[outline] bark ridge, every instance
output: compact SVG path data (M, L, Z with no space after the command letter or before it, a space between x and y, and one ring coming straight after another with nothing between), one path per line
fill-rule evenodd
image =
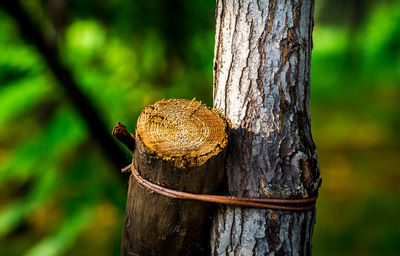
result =
M232 129L227 164L228 191L231 195L240 196L275 198L303 198L315 195L320 184L319 171L315 146L311 136L309 106L310 88L310 70L314 0L218 0L216 16L216 38L214 64L214 107L222 111L232 122ZM213 255L310 255L312 231L315 220L315 210L303 212L291 212L221 206L213 225L211 245Z

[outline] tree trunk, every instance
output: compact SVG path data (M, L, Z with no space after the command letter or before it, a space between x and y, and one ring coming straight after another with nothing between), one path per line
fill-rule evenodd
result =
M312 47L312 35L314 0L217 0L215 57L214 62L214 106L225 114L232 122L230 149L227 158L227 173L228 191L230 195L266 198L302 198L314 196L317 192L320 182L315 145L311 137L309 107L310 85L310 63ZM313 226L315 222L315 210L296 212L245 208L229 206L221 206L213 223L211 245L213 255L310 255Z
M133 157L133 164L143 178L164 187L187 192L201 194L214 194L223 178L225 159L225 152L229 131L229 122L219 114L195 101L179 100L163 100L144 109L138 120L136 130L136 144ZM122 245L122 255L204 255L209 254L210 205L199 201L176 199L157 194L139 185L135 178L131 174L128 195Z

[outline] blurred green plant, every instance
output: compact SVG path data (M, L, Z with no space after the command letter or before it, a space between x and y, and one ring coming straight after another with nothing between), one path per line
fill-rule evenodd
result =
M332 6L333 0L316 1L316 18L312 64L311 108L313 133L318 149L323 181L318 204L313 250L315 255L396 255L400 249L400 222L397 217L400 205L398 161L400 154L398 131L400 127L400 3L393 1L369 1L357 21L353 21L354 12L346 12L344 22L330 22L334 17L327 6ZM92 139L78 110L71 105L34 48L20 37L15 23L5 12L0 10L0 195L0 255L119 255L126 190L111 173L115 171ZM146 1L122 0L101 2L93 1L71 1L55 10L52 1L30 0L22 2L34 19L49 35L49 39L57 43L63 59L71 69L83 91L93 102L111 130L116 121L123 121L133 132L137 117L143 107L163 98L195 98L212 105L212 65L214 39L215 1ZM65 19L58 22L52 19L52 12L60 12Z

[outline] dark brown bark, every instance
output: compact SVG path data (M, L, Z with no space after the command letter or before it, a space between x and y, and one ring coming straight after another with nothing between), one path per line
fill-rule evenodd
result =
M118 122L116 126L113 128L112 135L114 136L122 143L132 152L134 152L135 146L135 137L133 134L129 133L127 129L122 123Z
M153 105L146 108L139 118L136 130L136 144L133 157L133 164L142 177L154 183L171 189L200 194L215 194L223 177L225 151L229 126L227 121L219 116L211 117L216 121L220 118L223 122L215 122L204 115L204 107L193 101L184 101L183 107L173 108L174 112L158 110L161 105ZM211 222L210 215L211 205L203 202L170 198L150 191L139 185L133 176L130 177L122 245L122 255L209 255L209 231ZM198 134L202 135L205 130L207 135L199 144L195 143ZM161 101L167 104L175 104L176 101ZM195 132L193 141L189 139L193 135L191 131ZM224 140L220 140L218 134L222 135Z

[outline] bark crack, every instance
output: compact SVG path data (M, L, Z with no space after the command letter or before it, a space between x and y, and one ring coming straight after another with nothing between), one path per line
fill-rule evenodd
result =
M312 14L314 1L292 0L223 1L217 0L219 8L226 12L218 25L222 43L215 42L222 49L216 50L215 63L223 63L214 73L214 86L223 94L216 94L215 107L224 109L232 123L231 150L228 156L227 170L228 190L230 194L244 196L301 198L316 193L320 182L315 146L311 136L309 110L310 63L312 44ZM226 225L214 230L212 243L218 244L219 240L228 235L230 245L213 251L215 255L310 255L312 229L315 219L315 210L303 214L251 209L239 209L227 208L232 226Z

